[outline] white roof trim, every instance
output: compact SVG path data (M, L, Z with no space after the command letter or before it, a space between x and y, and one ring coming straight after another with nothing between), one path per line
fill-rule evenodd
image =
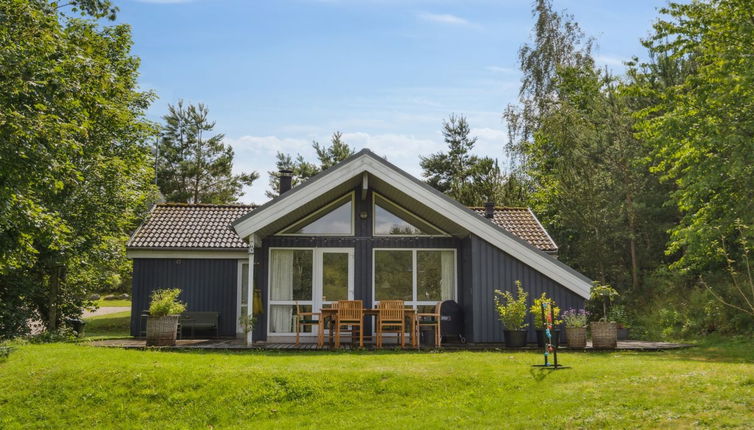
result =
M312 180L303 187L307 192L294 192L284 195L257 209L232 225L240 237L246 238L288 213L292 207L297 207L311 202L327 191L347 180L366 172L380 178L430 208L442 208L443 214L472 233L505 252L520 260L534 269L571 290L582 297L588 298L591 286L590 282L584 277L554 258L516 238L487 219L453 202L450 198L438 192L434 192L426 185L411 177L406 173L380 159L370 151L364 150L355 156Z

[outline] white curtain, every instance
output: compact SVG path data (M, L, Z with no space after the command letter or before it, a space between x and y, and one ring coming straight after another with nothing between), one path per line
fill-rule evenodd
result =
M441 254L441 294L442 300L449 300L454 299L455 271L455 264L454 253L451 251L443 251Z
M271 264L272 264L270 288L270 301L276 301L293 300L293 267L294 255L293 250L273 250L271 254ZM270 331L274 333L284 333L291 332L293 311L293 306L270 306Z

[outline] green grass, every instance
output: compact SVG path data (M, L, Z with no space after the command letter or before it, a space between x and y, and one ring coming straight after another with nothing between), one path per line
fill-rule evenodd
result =
M554 372L534 370L530 365L541 362L541 355L528 352L234 352L165 352L100 348L78 344L20 345L5 362L0 362L0 386L13 388L0 390L0 428L271 428L538 428L745 428L754 423L754 356L751 343L717 341L686 351L651 353L563 353L560 360L573 368Z
M100 307L131 307L131 300L109 300L99 299L96 304Z
M110 314L97 316L85 319L86 323L85 330L85 337L90 338L125 337L130 335L129 329L130 321L130 311L126 311Z

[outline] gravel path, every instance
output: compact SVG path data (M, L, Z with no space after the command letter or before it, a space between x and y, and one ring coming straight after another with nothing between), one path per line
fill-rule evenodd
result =
M105 315L122 312L130 311L131 307L101 307L94 311L85 311L82 316L82 318L88 318L96 316Z

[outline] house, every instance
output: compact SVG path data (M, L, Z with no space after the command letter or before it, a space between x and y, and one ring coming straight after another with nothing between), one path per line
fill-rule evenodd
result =
M237 316L252 311L259 315L252 337L254 341L284 342L293 340L293 316L296 306L316 310L334 300L361 299L368 308L381 299L401 299L422 310L441 300L456 300L464 309L466 338L473 342L500 342L503 338L493 301L494 289L513 290L518 279L533 298L546 291L562 308L583 307L592 281L556 259L557 247L529 208L467 208L366 149L290 190L290 177L281 177L281 195L261 206L190 204L158 204L127 244L128 257L133 259L133 300L131 333L138 336L142 323L139 315L147 308L150 291L161 288L181 288L189 310L220 312L220 336L242 336Z

